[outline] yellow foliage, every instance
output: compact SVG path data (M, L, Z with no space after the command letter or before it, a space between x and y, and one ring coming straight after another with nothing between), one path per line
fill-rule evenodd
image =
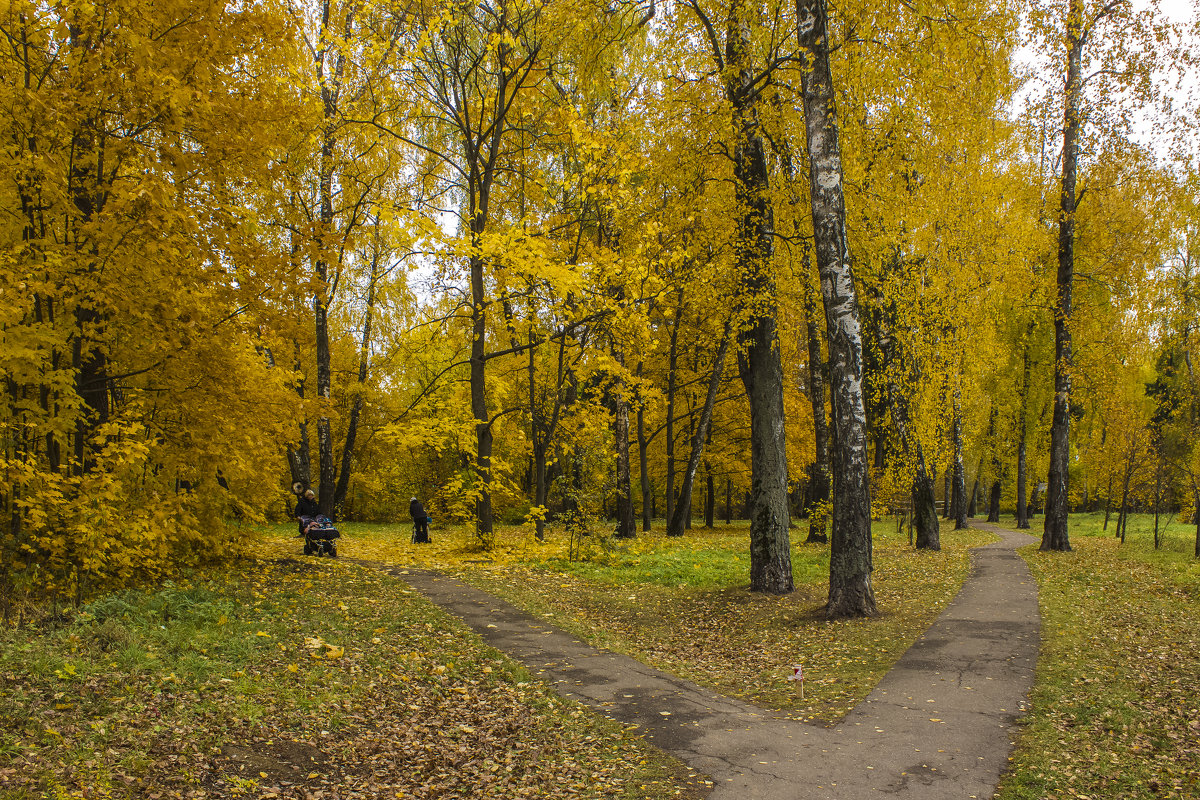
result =
M272 270L280 264L265 251L243 202L271 190L270 153L288 139L262 122L288 116L291 104L274 79L293 42L279 35L273 3L238 10L197 0L117 0L99 5L10 2L0 9L0 25L22 43L0 55L1 126L11 146L0 153L0 171L10 178L0 190L0 287L0 378L5 388L0 415L0 508L7 522L0 537L0 593L45 592L77 598L236 552L243 534L226 519L258 519L275 494L261 479L289 412L284 376L270 367Z

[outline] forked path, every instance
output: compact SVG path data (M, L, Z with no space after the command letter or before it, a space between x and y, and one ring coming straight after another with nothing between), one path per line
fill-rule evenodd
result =
M393 572L475 629L489 644L521 661L560 692L622 722L639 724L651 742L714 780L713 800L790 800L836 798L851 800L881 795L940 800L991 799L1011 751L1013 728L1032 684L1039 643L1039 618L1036 585L1015 548L1032 540L1026 535L982 524L1002 541L973 550L971 574L956 598L859 706L832 729L777 718L773 713L716 694L627 657L591 647L569 635L455 579L429 572L397 569Z

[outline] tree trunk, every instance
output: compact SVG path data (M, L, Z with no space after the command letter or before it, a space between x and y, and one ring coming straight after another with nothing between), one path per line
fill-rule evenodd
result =
M811 293L805 292L805 311L808 352L808 372L809 396L814 424L815 461L810 471L807 514L809 518L808 542L826 542L827 538L830 492L829 447L829 437L826 413L824 367L817 313ZM806 250L805 258L806 266L808 257Z
M330 356L326 302L323 288L315 301L316 352L317 368L317 387L320 411L317 422L319 478L319 496L318 505L320 513L329 516L333 514L334 488L336 480L331 424L329 413L331 402L331 379ZM317 272L320 287L326 286L326 264L322 261L318 261Z
M991 411L988 415L988 444L992 453L992 471L995 475L995 480L1000 482L1000 463L995 456L996 448L996 403L991 403ZM979 464L976 468L976 479L971 489L971 499L967 506L967 517L973 520L976 515L976 505L979 499L979 480L983 475L983 462L984 456L980 453Z
M1000 519L1001 481L997 478L992 485L989 500L989 511L987 521L998 523Z
M630 448L629 402L626 396L626 382L622 379L617 379L613 388L614 418L614 435L616 450L616 510L617 523L615 535L619 538L636 538L636 527L632 499ZM617 361L621 364L621 359L617 356Z
M764 140L759 120L757 74L751 63L750 12L740 1L730 8L726 39L726 94L731 106L735 139L733 151L734 190L740 214L735 249L741 283L736 304L740 316L738 367L749 400L751 423L751 452L750 591L784 595L794 589L790 552L783 376L776 320L777 302L772 260L775 234Z
M976 515L983 465L985 456L981 455L977 467L967 509L967 517L972 520ZM993 404L989 422L988 440L994 452L995 446L996 427L995 423L997 412ZM999 475L998 466L995 470L997 476ZM998 464L993 457L993 465Z
M911 403L905 384L917 384L920 378L897 351L897 346L892 334L892 318L894 309L887 305L885 298L879 297L880 317L878 336L878 343L882 358L887 404L903 451L913 462L913 476L910 489L913 523L917 530L915 545L918 549L940 550L940 533L936 507L934 481L928 473L922 445L911 433ZM897 376L902 376L903 382L899 381Z
M294 447L290 441L287 446L287 456L293 489L296 483L302 484L302 490L311 487L311 455L307 421L303 419L298 423L299 441ZM295 341L294 364L294 371L299 376L303 375L300 343ZM298 396L302 401L305 396L305 380L301 376L296 384L296 391Z
M648 534L652 529L653 495L649 476L648 461L648 440L646 435L644 415L644 402L639 402L637 412L637 429L641 495L642 501L642 531Z
M287 447L287 455L292 484L300 483L305 489L311 485L311 471L310 448L307 423L302 421L298 424L299 432L299 442L294 448L290 442Z
M927 471L922 445L918 441L915 448L916 466L911 492L913 507L913 523L916 529L915 547L919 549L940 550L940 532L935 497L935 484L932 477Z
M678 536L683 535L690 512L691 501L695 474L702 458L711 423L712 415L721 379L731 333L731 325L727 319L714 361L709 380L705 401L701 411L700 418L691 438L691 448L688 462L683 478L679 501L674 514L668 521L667 535Z
M687 488L687 493L685 499L682 484L677 501L677 513L681 513L685 532L693 528L692 507L694 484L694 475L691 484ZM687 439L690 443L696 430L696 413L693 403L693 398L689 397L688 406L688 434ZM693 375L698 371L698 364L693 369Z
M475 496L475 534L483 546L490 546L493 538L493 519L491 489L492 476L491 467L493 437L486 393L486 311L487 307L484 277L484 258L479 255L472 255L469 260L472 301L471 315L472 333L470 363L470 389L472 417L475 421L476 449L474 470L475 478L474 492Z
M1126 532L1128 513L1128 478L1123 486L1121 504L1118 519L1116 535L1120 540L1123 545L1126 539Z
M96 429L109 420L110 379L108 355L99 340L108 315L94 305L95 300L80 292L81 287L76 286L74 316L75 330L71 338L71 365L74 371L74 390L85 407L77 410L74 431L74 471L78 474L90 473L95 465L95 456L87 444ZM71 138L71 159L67 191L74 209L72 222L67 223L73 230L75 252L86 259L86 275L92 275L101 269L96 244L86 232L103 211L110 192L110 181L104 170L106 153L103 140L97 141L98 120L89 118L81 121ZM80 51L79 55L88 58L84 53L98 46L87 40L83 32L71 24L69 28L70 46Z
M1073 358L1071 331L1074 240L1077 198L1076 189L1079 143L1081 132L1082 51L1085 41L1083 0L1069 0L1067 27L1067 74L1065 84L1065 101L1058 248L1057 295L1054 311L1055 341L1055 393L1051 432L1050 462L1043 536L1040 549L1044 551L1071 551L1067 526L1068 501L1071 371Z
M1018 529L1029 529L1028 509L1026 499L1027 473L1027 453L1024 429L1022 430L1018 448L1017 473L1017 506L1016 513Z
M827 39L827 9L825 0L796 0L799 44L807 52L808 62L802 71L802 88L808 153L814 240L826 317L834 430L832 531L829 596L825 614L831 619L875 615L876 605L871 583L872 561L871 513L860 322L846 230L840 146Z
M553 391L553 404L548 417L537 401L538 388L536 364L537 338L535 331L535 311L532 307L528 313L527 360L526 364L534 494L534 504L539 508L546 510L549 496L549 453L565 401L564 389L569 383L571 372L566 362L567 339L565 335L559 338L556 372ZM545 519L540 515L535 518L535 536L538 541L545 541Z
M997 524L1000 520L1000 509L1003 465L998 454L998 445L995 440L996 424L995 426L996 413L995 406L993 406L992 419L990 426L992 433L991 439L992 457L991 467L993 475L993 484L991 488L987 521Z
M1155 480L1154 517L1154 548L1157 552L1161 547L1160 530L1160 513L1162 478L1162 459L1161 454L1156 453L1157 457ZM1157 441L1155 446L1157 450L1160 445Z
M1106 532L1109 524L1112 506L1112 484L1113 482L1111 470L1109 476L1108 484L1106 492L1104 523L1103 521L1102 531Z
M88 443L94 432L108 421L110 414L110 384L108 357L97 340L96 334L102 323L102 315L94 308L81 305L75 308L76 331L72 347L72 364L75 370L75 391L86 407L85 413L79 413L75 431L75 463L78 474L91 472L95 466L95 457Z
M666 469L665 516L668 521L675 517L675 447L674 422L678 374L678 336L683 313L683 292L682 288L677 292L675 314L671 331L668 359L668 369L665 430L666 442ZM668 535L682 535L682 527L678 533L672 533L668 524Z
M318 56L318 77L320 82L323 106L323 121L318 178L319 254L315 260L316 290L314 304L317 387L319 410L317 425L319 485L318 506L320 513L331 517L334 513L336 482L336 464L334 458L331 422L329 414L332 403L331 390L331 358L328 325L328 308L331 298L329 250L334 233L333 178L341 82L343 74L344 56L341 48L327 43L335 34L329 30L331 5L328 1L323 4L322 34L325 44ZM345 25L346 41L353 21L353 11L347 11ZM332 66L325 61L327 57L332 58Z
M715 528L715 494L714 477L711 471L711 465L706 462L705 466L706 474L705 524L706 528L711 529Z
M347 424L347 430L342 452L341 465L334 494L333 508L340 513L344 505L351 473L353 452L359 420L364 403L363 394L365 390L368 373L371 333L376 295L376 286L380 273L379 245L373 250L364 321L360 347L357 381L359 391L355 395Z
M953 442L953 507L956 531L966 528L966 503L965 472L963 461L962 426L959 390L956 389L954 399L954 413L952 430Z
M534 495L534 505L540 508L545 508L548 495L547 452L549 445L549 437L545 431L542 414L537 404L536 355L535 349L532 345L533 329L531 324L526 366L530 425ZM545 540L545 520L541 514L535 518L535 539L540 542Z

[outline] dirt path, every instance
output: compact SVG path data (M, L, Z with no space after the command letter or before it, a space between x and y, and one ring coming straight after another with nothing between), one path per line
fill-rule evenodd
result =
M441 574L396 568L394 573L472 627L491 645L522 662L561 693L618 720L642 726L649 740L714 780L713 800L792 800L802 798L861 798L884 795L932 800L991 799L1011 751L1013 727L1031 688L1039 645L1039 620L1036 585L1015 548L1033 540L1027 535L977 522L976 527L996 532L1002 541L972 551L972 572L957 597L857 708L837 727L825 728L779 719L770 712L716 694L627 657L591 647L487 594Z

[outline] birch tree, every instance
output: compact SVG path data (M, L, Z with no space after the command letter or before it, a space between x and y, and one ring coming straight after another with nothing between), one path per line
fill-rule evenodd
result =
M827 6L824 0L797 0L796 7L799 41L808 58L802 73L803 99L815 249L826 319L834 436L832 529L829 595L826 614L831 618L875 615L876 607L871 581L872 564L871 501L867 451L862 349L858 305L846 228L841 156L829 55Z
M1057 226L1058 230L1056 289L1053 312L1055 334L1054 399L1042 550L1070 551L1068 527L1072 376L1074 367L1073 302L1077 240L1076 221L1086 188L1080 189L1080 171L1086 147L1096 151L1128 134L1133 107L1151 103L1154 94L1151 75L1170 37L1170 28L1156 20L1156 4L1137 12L1127 0L1067 0L1065 7L1057 4L1034 14L1034 30L1061 65L1062 87L1055 94L1061 104L1062 140Z

